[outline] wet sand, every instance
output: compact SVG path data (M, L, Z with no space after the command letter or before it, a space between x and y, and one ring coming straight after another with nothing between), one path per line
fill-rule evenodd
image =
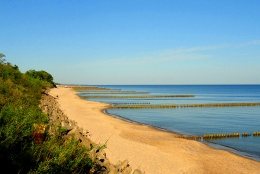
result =
M130 122L106 115L103 111L110 105L102 103L89 101L81 99L72 88L59 87L51 90L50 94L54 96L58 96L57 100L61 108L70 119L76 121L79 126L90 133L90 137L94 142L102 144L106 143L107 145L106 152L109 159L112 163L116 163L120 160L122 161L126 159L129 161L132 168L139 168L147 174L161 174L184 173L192 173L196 174L205 173L205 174L212 173L231 173L260 174L260 162L259 162L239 156L230 152L213 148L197 141L178 138L177 134L159 130L151 127Z

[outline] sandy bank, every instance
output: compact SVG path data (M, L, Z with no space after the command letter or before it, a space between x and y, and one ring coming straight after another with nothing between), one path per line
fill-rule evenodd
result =
M50 94L54 96L58 95L59 96L57 100L61 108L64 112L71 120L75 120L79 126L89 131L93 141L101 143L107 142L107 155L111 162L115 163L119 160L129 159L132 168L139 168L149 174L161 174L184 173L237 173L260 173L260 162L248 159L238 156L226 151L214 149L196 141L183 139L179 138L174 134L154 129L148 126L131 123L108 116L101 111L109 105L101 103L82 100L78 97L73 89L59 87L50 91Z

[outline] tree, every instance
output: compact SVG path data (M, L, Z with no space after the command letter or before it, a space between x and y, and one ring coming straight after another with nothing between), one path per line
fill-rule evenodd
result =
M40 71L30 70L25 73L25 74L30 77L44 81L50 82L49 83L54 85L53 79L52 75L45 71Z
M2 64L6 61L5 58L6 56L2 53L0 53L0 64Z

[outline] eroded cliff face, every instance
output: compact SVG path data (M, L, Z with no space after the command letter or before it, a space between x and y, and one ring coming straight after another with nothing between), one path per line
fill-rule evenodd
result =
M76 122L68 119L68 118L59 107L58 103L55 98L47 93L44 93L41 100L40 107L43 111L49 118L49 126L48 133L53 134L58 127L62 128L63 132L62 133L63 138L68 139L72 138L76 138L80 143L90 150L89 155L94 163L93 170L92 168L91 173L114 174L142 174L141 170L135 169L137 170L132 170L127 160L123 161L120 161L116 164L111 164L106 156L104 149L105 145L96 144L91 140L89 136L89 132L78 127Z

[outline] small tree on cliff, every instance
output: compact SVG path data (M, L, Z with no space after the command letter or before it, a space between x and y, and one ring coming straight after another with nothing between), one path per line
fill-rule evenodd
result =
M6 56L2 53L0 53L0 64L2 64L6 61L5 58Z
M41 80L41 81L45 81L55 86L55 84L54 84L52 75L45 71L40 71L30 70L25 73L25 74L30 77Z

